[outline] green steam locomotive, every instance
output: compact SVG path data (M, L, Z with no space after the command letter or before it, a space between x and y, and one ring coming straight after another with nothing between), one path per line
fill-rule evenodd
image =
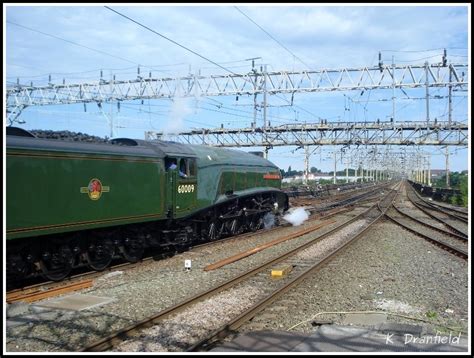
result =
M279 168L264 158L241 151L163 141L147 141L122 138L103 143L88 143L37 138L29 132L16 128L8 128L6 139L6 257L7 280L12 280L39 275L51 280L61 280L68 276L73 268L86 265L91 269L100 271L109 266L113 259L119 256L130 262L139 261L147 251L166 252L183 250L191 245L262 228L267 214L280 215L288 209L288 196L281 191L281 177Z

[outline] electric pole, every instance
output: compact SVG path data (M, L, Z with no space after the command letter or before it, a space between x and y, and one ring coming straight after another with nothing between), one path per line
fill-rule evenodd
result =
M428 67L429 65L427 61L425 63L425 68L426 80L425 85L426 83L426 117L428 123L430 119L429 112L429 67Z
M395 76L395 68L394 57L392 54L392 116L393 124L395 124L395 83L396 85Z
M446 162L445 161L446 169L446 187L448 188L450 187L449 172L449 150L447 145L446 147L446 152L445 156Z
M307 145L304 147L305 151L305 166L303 178L303 184L305 184L305 186L308 182L309 164L309 148Z

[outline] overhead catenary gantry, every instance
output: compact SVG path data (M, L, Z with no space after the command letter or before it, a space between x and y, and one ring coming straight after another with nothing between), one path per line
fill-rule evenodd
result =
M263 94L263 113L266 118L267 95L359 90L406 89L426 88L426 119L422 121L405 121L393 118L389 121L328 122L322 119L317 123L270 125L265 118L262 127L252 123L251 127L234 129L224 128L187 130L164 138L184 143L228 147L264 147L266 152L271 148L279 146L297 146L309 153L308 146L365 146L370 145L431 146L468 146L468 119L457 120L452 118L452 105L451 96L453 91L467 92L469 64L448 64L445 60L442 63L417 65L382 65L371 67L313 70L303 71L266 71L266 67L254 68L250 72L212 75L191 74L187 76L158 78L149 73L148 77L140 75L140 68L136 79L116 80L115 76L108 80L101 78L95 82L70 84L64 80L59 84L50 83L45 86L24 85L18 81L16 85L7 87L6 100L7 119L12 124L25 108L30 106L87 103L109 103L134 100L153 99L170 99L181 97L243 96ZM447 122L429 118L429 89L447 87L449 91L449 114ZM145 133L146 139L163 138L163 133L150 131Z
M30 106L67 104L95 102L99 103L146 99L158 99L180 97L235 96L244 95L269 94L287 93L287 94L316 92L405 88L440 87L461 88L468 84L468 65L438 63L419 65L382 65L371 67L313 70L301 71L276 71L268 72L263 69L239 74L235 73L212 75L191 74L190 76L155 78L150 72L148 77L138 74L137 78L127 80L103 79L87 83L68 83L64 80L60 84L51 83L45 86L35 86L31 84L21 84L18 80L16 85L7 87L7 99L6 103L7 117L11 123L26 108Z
M432 120L434 121L406 122L380 121L372 122L328 122L305 124L288 124L263 128L247 128L229 129L225 128L207 129L199 129L181 132L177 134L166 134L166 139L189 144L201 144L222 147L250 147L261 146L270 148L280 146L331 145L442 145L464 146L468 144L468 125L464 123ZM145 134L148 140L163 138L163 133L159 132L149 131Z

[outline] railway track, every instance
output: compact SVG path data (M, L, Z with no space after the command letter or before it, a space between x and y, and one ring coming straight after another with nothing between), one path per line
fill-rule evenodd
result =
M388 219L403 228L426 240L443 249L453 254L466 260L468 259L467 244L467 239L460 237L455 239L451 239L449 243L447 242L449 238L451 238L439 233L444 231L442 231L437 228L425 226L422 222L410 216L405 214L394 206L390 207L385 214ZM420 229L420 225L424 227L424 229Z
M357 196L376 192L379 190L387 187L391 184L387 183L383 183L375 186L367 186L347 192L343 192L324 197L312 197L314 198L302 197L290 198L290 200L294 206L305 205L316 205L323 210L331 206L335 203L341 202L347 199L349 200L352 198L359 197Z
M10 304L13 303L22 301L23 302L29 303L52 297L71 292L91 287L93 279L87 279L69 283L64 285L51 287L46 289L42 286L35 289L31 288L27 290L23 290L15 291L7 293L6 298L6 302Z
M459 214L457 214L450 212L446 209L430 203L422 199L420 199L420 204L425 207L431 210L435 210L442 213L451 218L455 220L461 221L461 222L465 223L469 222L467 216L462 216Z
M394 204L392 207L395 210L401 215L418 224L443 234L447 236L452 237L464 243L468 243L468 238L464 236L460 235L457 234L447 230L442 229L436 226L430 224L426 222L420 220L411 215L408 214Z
M95 271L91 271L84 273L77 274L59 282L53 281L42 282L26 286L25 287L8 290L6 294L6 303L12 303L21 301L28 302L33 302L47 298L74 291L80 289L85 288L85 286L81 287L81 283L90 282L95 278L114 271L121 270L131 269L140 264L153 260L153 257L146 257L141 262L133 263L123 263L111 266L100 272Z
M447 228L457 234L466 238L468 237L467 232L467 223L454 217L454 220L450 220L452 217L434 207L431 207L420 203L420 199L415 199L413 192L415 190L408 185L405 185L410 189L407 189L407 198L414 206L427 215L438 222L443 224Z
M39 295L33 301L29 295L33 292L50 292L50 297L65 293L62 289L65 286L70 286L73 291L77 282L92 279L113 271L131 269L145 262L156 259L156 255L142 259L140 262L134 263L124 262L109 267L102 271L88 271L71 276L59 282L52 281L40 282L22 287L11 289L7 291L7 303L11 303L19 301L32 302L37 300L41 300L43 296ZM310 211L312 215L309 220L324 218L328 218L341 213L353 210L355 204L375 200L374 196L377 194L378 190L373 190L355 196L339 202L334 201L328 209L324 208L308 207L306 210ZM235 236L231 236L217 241L211 241L196 245L191 246L190 250L197 248L213 245L227 241L243 239L254 235L258 235L258 232L250 232ZM282 225L266 230L276 231L283 226L290 226L289 222ZM174 253L165 253L159 257L168 257ZM9 300L9 297L15 297L15 300Z
M430 206L435 207L440 209L444 212L449 211L447 212L455 213L455 214L461 221L465 221L468 220L468 212L463 210L458 209L453 207L449 207L441 204L440 203L436 203L432 201L428 201L417 193L416 193L421 200L422 200Z
M467 223L468 219L468 212L465 211L457 208L452 207L448 207L439 203L436 203L432 201L428 201L420 195L417 191L412 188L413 191L420 201L425 205L431 207L440 211L453 218Z
M224 336L254 315L275 299L326 263L353 241L362 236L365 231L382 217L384 213L390 206L396 196L397 190L392 188L383 198L380 202L373 205L367 210L325 233L314 238L300 246L276 258L270 260L210 290L206 291L148 318L112 334L82 349L81 351L100 351L109 350L115 347L120 350L119 344L135 344L133 338L138 339L139 345L148 342L159 342L160 347L153 350L176 350L176 344L182 350L194 351L206 348L215 340ZM215 323L207 325L202 322L198 325L188 324L182 324L182 320L191 322L196 315L202 318L207 310L206 305L226 296L233 299L240 298L239 293L253 293L249 305L242 311L236 312L230 317L220 317L218 312L213 311L209 314ZM288 268L289 272L288 276L278 280L270 280L267 269L277 264ZM228 313L235 305L231 302L227 310L223 302L216 306ZM329 251L321 254L321 250L317 250L318 245L332 246ZM174 334L179 334L180 338L178 343ZM179 332L172 332L179 326ZM140 350L146 349L142 346Z
M468 241L467 237L441 228L420 220L413 216L408 214L401 209L393 202L391 206L385 213L385 216L391 221L405 229L441 248L453 254L466 260L468 259ZM406 185L402 188L406 198L412 202L418 209L422 210L410 197ZM442 221L445 225L447 224L443 221Z

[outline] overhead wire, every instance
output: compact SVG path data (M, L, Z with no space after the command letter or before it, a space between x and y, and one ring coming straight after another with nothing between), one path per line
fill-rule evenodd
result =
M137 63L116 55L111 54L104 51L95 49L78 43L73 41L62 38L58 36L43 32L43 31L38 30L7 20L6 21L7 23L35 32L47 36L66 42L80 47L85 48L98 53L119 59L123 61L135 64L137 64Z
M104 7L113 12L144 28L153 33L163 38L184 49L205 60L226 71L231 73L235 75L237 75L237 74L227 68L222 66L206 57L187 47L158 32L143 24L113 9L108 6L104 6Z
M217 105L213 103L209 103L209 105L212 105L218 107L218 108L222 108L238 112L240 112L248 114L254 114L251 112L242 110L226 106L222 103L211 98L207 97L203 99L212 100L220 104L218 105ZM286 121L291 120L288 118L286 118L274 115L268 114L267 117L269 118L273 118L280 119Z
M85 71L73 72L47 72L44 70L40 70L46 73L40 75L26 76L5 76L8 78L33 78L42 77L50 75L65 75L69 76L78 74L82 74L93 73L99 71L119 71L113 74L123 74L121 75L136 73L134 72L119 72L138 68L135 66L129 66L131 67L119 68L98 68L90 70ZM162 72L168 72L168 70L159 70L158 67L166 67L184 65L187 63L178 63L176 64L154 65L138 65L141 67L153 69L153 71ZM23 65L12 64L13 66L28 67ZM74 77L77 78L88 78L86 77Z
M167 37L128 17L112 9L107 6L105 7L114 12L145 28L154 33L170 41L183 48L225 70L233 74L236 74L230 70L186 47ZM10 21L7 22L42 34L48 36L79 46L110 56L115 57L128 62L135 63L129 60L98 50L52 35L17 24ZM236 6L235 8L239 11L269 36L281 46L308 67L309 67L288 49L282 44L246 15L239 9ZM301 107L291 103L291 105L304 111L316 118L320 119L322 118ZM430 50L422 50L418 51L393 51L396 52L415 52L432 51ZM289 103L291 102L284 97L276 96L282 99ZM235 115L235 114L218 111L214 110L214 111L226 114ZM229 108L225 108L230 110L239 111L239 110ZM92 71L85 71L81 73L94 72ZM427 58L431 58L440 55L435 55ZM240 117L249 118L251 117L240 116ZM237 61L233 61L228 63L239 62ZM368 97L367 99L366 105L367 107ZM201 108L207 110L211 109ZM391 51L389 50L382 50L385 51ZM411 61L405 61L408 62L413 62ZM369 94L370 97L370 91Z
M442 54L437 54L435 55L422 58L420 58L413 60L397 60L397 62L404 62L402 63L411 62L418 62L418 61L430 59L430 58L441 57L444 55Z
M240 9L236 6L233 7L238 11L250 21L254 24L267 35L288 52L295 58L297 59L303 64L311 71L311 67L302 60L289 49L267 31L255 21L246 14ZM285 98L275 95L277 97L283 99L288 103L289 103L293 106L298 108L316 118L321 119L323 119L321 117L314 114L303 108L292 103Z
M71 44L77 46L105 55L127 62L132 63L141 67L150 69L155 71L162 72L167 72L157 68L162 67L169 67L174 66L185 65L186 63L169 64L161 65L142 65L137 62L116 55L81 44L58 36L54 35L35 29L29 27L24 25L19 24L10 20L6 20L7 23L26 29L30 31L54 38ZM84 71L80 72L64 73L57 73L51 72L44 75L54 74L59 75L65 75L80 74L92 72L100 70L106 70L117 71L130 69L135 67L130 67L121 69L105 68L100 68L96 70ZM32 78L44 76L42 75L28 76L28 77ZM24 78L27 76L20 77L14 76L20 78Z
M237 74L227 68L222 66L219 64L200 54L177 42L164 35L137 21L105 5L104 7L117 14L129 20L155 34L163 38L192 53L198 56L224 70L232 74L237 75ZM317 116L312 113L301 107L297 107L317 118L321 119L321 117ZM284 98L283 99L289 103L289 101Z
M236 6L233 7L238 11L261 30L288 52L295 58L297 59L307 67L311 70L311 67L308 65L290 50L278 40L267 31L265 29L252 19L240 9Z
M467 48L446 47L442 47L442 48L429 49L421 50L381 50L379 51L386 52L398 52L411 53L428 52L437 51L446 49L455 50L467 50Z

